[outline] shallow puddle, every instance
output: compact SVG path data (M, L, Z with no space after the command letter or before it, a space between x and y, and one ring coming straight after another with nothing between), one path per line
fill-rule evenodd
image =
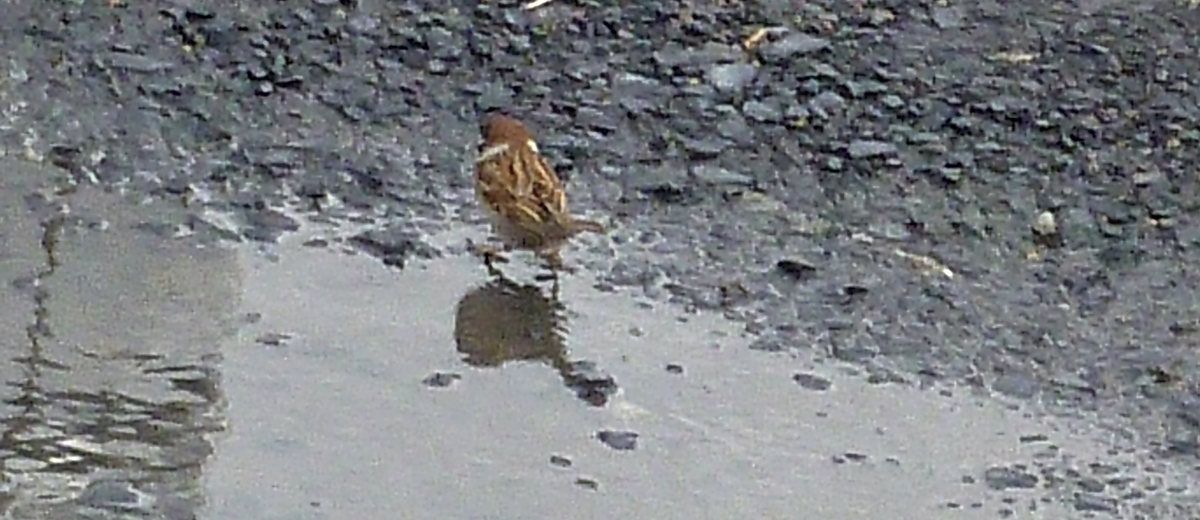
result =
M750 340L719 316L694 314L591 288L587 272L564 278L556 306L549 281L534 285L521 256L502 268L516 274L501 285L491 284L483 267L470 256L445 257L404 271L387 269L371 257L344 254L339 247L306 247L297 235L268 253L243 249L245 312L261 314L261 321L244 331L242 344L226 352L224 370L231 428L207 473L211 518L380 518L383 511L402 518L790 518L857 519L993 517L1003 509L1025 518L1034 494L1007 505L975 483L987 467L1031 458L1070 435L995 403L895 385L868 385L842 368L745 349ZM580 363L592 363L590 374L610 375L619 391L597 407L563 376ZM1056 506L1039 504L1031 517L1062 515ZM1046 442L1022 442L1021 436L1047 435ZM812 376L803 387L793 379L798 372ZM602 430L615 434L606 444L597 437Z
M185 236L147 232L171 206L132 203L112 194L87 189L68 196L70 225L46 226L56 213L25 210L33 184L17 183L19 168L10 165L0 237L6 240L0 322L9 327L3 450L9 484L1 490L9 518L124 517L132 510L155 518L276 519L747 518L895 519L988 518L1076 518L1104 501L1040 488L1046 479L1098 462L1147 488L1172 489L1163 476L1133 473L1145 464L1136 453L1109 452L1102 436L1079 424L1039 417L964 389L919 389L903 384L870 384L852 368L812 358L749 350L741 329L713 314L695 314L627 293L596 290L589 272L564 277L556 297L519 254L501 268L512 278L492 279L474 257L453 253L397 271L336 241L322 248L304 243L331 230L308 229L272 247L199 248ZM465 229L434 241L452 253L476 230Z
M44 188L57 173L27 162L0 159L0 244L0 325L4 326L3 396L0 453L6 471L0 498L4 518L128 518L130 514L159 518L189 518L204 501L200 476L213 451L213 436L224 429L224 395L220 385L220 354L237 337L241 271L236 254L226 248L199 247L185 238L168 238L147 230L180 208L161 202L134 203L117 194L89 187L57 193Z

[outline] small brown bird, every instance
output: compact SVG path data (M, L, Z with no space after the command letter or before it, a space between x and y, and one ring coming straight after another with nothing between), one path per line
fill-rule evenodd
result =
M493 233L503 245L504 252L516 249L530 250L548 262L552 270L572 270L563 265L559 250L569 239L582 232L605 233L604 227L597 222L575 218L569 212L563 184L551 167L541 155L529 130L517 119L501 114L491 114L481 122L482 143L476 165L476 195L491 219ZM496 248L484 247L479 249L491 266L492 259L505 260Z

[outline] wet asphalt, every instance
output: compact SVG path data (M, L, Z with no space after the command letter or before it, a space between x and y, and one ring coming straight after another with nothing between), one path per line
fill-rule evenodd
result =
M1185 2L996 3L702 2L616 4L556 1L531 13L512 2L77 2L40 6L9 0L0 33L9 57L0 81L3 308L7 348L4 451L9 517L295 518L780 517L849 518L1197 518L1195 366L1198 108L1196 10ZM582 270L554 292L519 259L492 280L464 246L485 231L471 195L469 164L478 114L498 107L527 120L584 214L614 224L608 237L584 239L566 254Z

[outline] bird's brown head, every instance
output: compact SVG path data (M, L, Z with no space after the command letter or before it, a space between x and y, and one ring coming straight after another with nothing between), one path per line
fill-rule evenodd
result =
M485 146L500 144L524 144L532 140L532 136L529 130L517 119L500 113L494 113L485 117L481 123L481 132Z

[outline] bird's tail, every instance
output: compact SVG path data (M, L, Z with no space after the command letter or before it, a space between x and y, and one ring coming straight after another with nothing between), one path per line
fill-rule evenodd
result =
M582 232L588 232L600 234L604 234L606 231L605 227L601 224L595 221L571 217L571 219L567 227L569 231L572 235Z

